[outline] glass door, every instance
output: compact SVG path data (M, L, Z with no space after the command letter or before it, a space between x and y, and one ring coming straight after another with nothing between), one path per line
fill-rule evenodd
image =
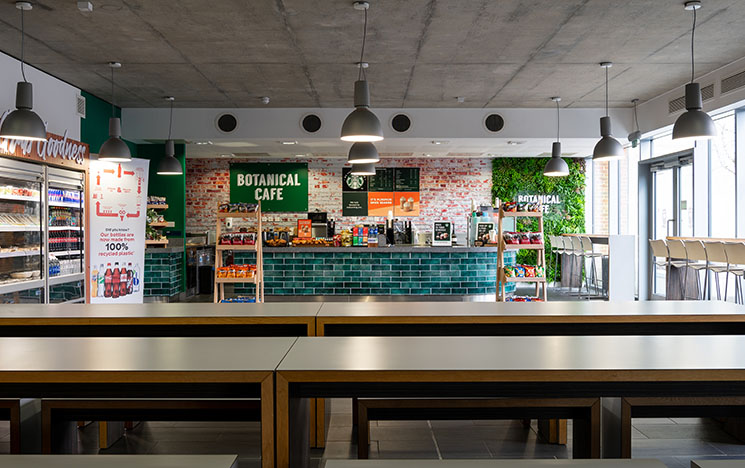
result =
M0 303L42 303L44 299L43 227L41 222L43 210L43 168L34 165L6 159L0 159Z
M49 167L47 171L47 197L48 201L47 212L47 238L49 249L48 259L49 267L49 294L48 303L85 302L84 219L84 193L83 189L84 177L83 173Z

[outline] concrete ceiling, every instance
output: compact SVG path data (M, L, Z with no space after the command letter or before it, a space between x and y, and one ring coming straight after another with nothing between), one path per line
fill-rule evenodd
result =
M606 59L616 63L611 70L611 106L627 106L632 98L648 99L688 81L691 14L683 9L681 0L371 0L366 58L371 63L368 71L374 107L550 107L547 97L561 94L565 106L601 107L604 75L597 63ZM117 103L124 107L164 107L163 95L175 95L177 107L261 107L260 96L270 96L270 107L350 107L362 32L362 13L353 9L349 0L93 0L94 12L80 13L74 0L40 0L26 16L27 43L26 56L30 64L101 97L110 96L107 61L121 61L124 67L117 72ZM745 56L745 0L704 0L696 36L697 74L703 74ZM18 57L20 16L11 0L0 1L0 50ZM460 105L455 96L466 98Z

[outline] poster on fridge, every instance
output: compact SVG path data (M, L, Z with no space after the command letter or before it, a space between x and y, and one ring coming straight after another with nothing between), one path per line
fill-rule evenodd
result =
M91 161L89 169L90 251L88 267L90 303L142 303L144 286L144 265L148 175L149 160L133 159L126 162Z

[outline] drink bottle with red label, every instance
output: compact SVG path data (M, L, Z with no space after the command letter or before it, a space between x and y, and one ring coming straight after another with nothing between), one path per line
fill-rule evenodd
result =
M133 293L134 281L134 273L132 269L132 265L130 261L127 266L127 294L131 294Z
M104 276L104 297L108 298L112 297L112 286L113 276L110 263L107 263L107 265Z
M112 298L118 298L120 294L120 272L119 263L115 261L115 265L112 272Z
M123 263L120 272L120 296L126 296L128 293L128 274L126 266Z

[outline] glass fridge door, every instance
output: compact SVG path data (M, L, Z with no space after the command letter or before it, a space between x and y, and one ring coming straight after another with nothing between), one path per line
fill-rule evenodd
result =
M44 299L43 256L43 228L41 223L43 211L43 167L4 158L0 160L0 303L41 303Z
M84 173L49 167L47 171L47 216L48 268L49 272L48 285L48 303L85 302L84 215Z

